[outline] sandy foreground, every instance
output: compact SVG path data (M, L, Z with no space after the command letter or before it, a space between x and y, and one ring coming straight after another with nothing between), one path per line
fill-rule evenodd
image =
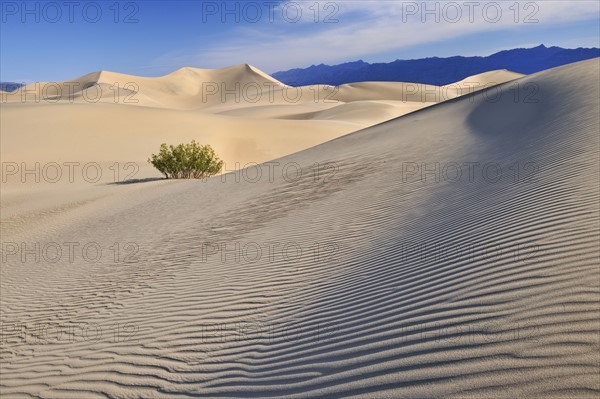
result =
M47 92L57 103L23 101L8 94L1 106L2 226L0 393L2 397L86 398L243 397L329 398L333 397L448 398L597 397L600 393L599 235L600 231L599 58L521 77L502 70L478 77L480 81L506 84L450 100L392 83L362 83L340 86L333 102L270 100L262 102L205 100L200 82L278 83L249 65L210 71L187 68L158 79L135 78L137 103L87 102L82 91L71 99ZM267 162L203 181L164 181L143 161L163 142L176 143L193 139L213 145L229 165ZM81 87L121 80L118 74L99 73L80 78ZM44 173L22 174L38 161ZM60 180L52 173L53 162L63 166ZM65 161L73 168L72 180L66 177Z

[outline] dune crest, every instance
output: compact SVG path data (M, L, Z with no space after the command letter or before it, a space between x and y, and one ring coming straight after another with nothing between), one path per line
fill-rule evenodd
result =
M397 82L366 82L346 84L337 87L325 85L314 85L295 88L285 85L257 68L247 64L217 69L205 69L185 67L163 76L150 78L105 71L94 72L70 81L60 82L41 82L30 84L4 96L3 102L13 103L58 102L97 102L176 109L202 109L210 112L237 109L259 105L292 105L312 103L322 106L326 103L384 100L421 103L441 102L480 89L486 85L491 86L524 76L507 71L493 71L471 77L447 86L437 86Z

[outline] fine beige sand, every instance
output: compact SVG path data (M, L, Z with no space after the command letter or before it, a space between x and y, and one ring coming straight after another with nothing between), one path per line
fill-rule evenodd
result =
M482 82L505 77L506 83L486 91L473 93L448 101L406 101L402 93L424 98L410 88L384 83L358 83L340 87L334 104L309 100L293 105L281 102L256 104L198 101L198 76L208 71L185 69L163 78L139 79L140 104L89 103L61 98L56 104L13 101L2 104L2 160L18 162L97 162L106 173L114 161L141 163L162 141L177 142L193 138L217 146L228 162L275 161L202 181L146 180L113 185L107 175L94 184L76 177L73 183L17 181L12 173L3 185L2 226L0 397L89 398L243 397L320 398L345 397L392 398L596 398L600 393L599 373L600 285L599 58L521 77L502 71L480 77ZM271 79L250 66L210 72L235 75L234 79ZM146 165L134 175L138 180L157 175ZM101 81L103 73L80 78L82 83Z
M211 144L228 164L262 162L313 146L331 139L476 90L515 79L522 76L508 71L493 71L444 87L395 82L369 82L338 86L309 86L297 88L286 86L252 66L240 65L221 69L183 68L163 77L146 78L103 71L86 75L72 81L54 83L42 82L29 85L11 93L2 93L2 159L10 161L123 161L144 163L149 154L156 150L162 142L176 143L193 139Z

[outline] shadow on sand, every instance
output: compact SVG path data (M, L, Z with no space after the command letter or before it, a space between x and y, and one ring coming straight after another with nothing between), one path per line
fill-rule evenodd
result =
M166 178L162 177L155 177L153 178L134 179L130 179L122 181L107 183L105 184L110 185L123 185L134 184L151 182L156 181L160 181L167 180Z

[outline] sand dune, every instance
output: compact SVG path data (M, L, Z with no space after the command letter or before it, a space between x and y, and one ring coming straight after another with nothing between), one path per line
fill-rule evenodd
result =
M3 242L48 243L96 243L108 255L95 263L76 253L72 261L65 256L52 263L7 253L1 272L3 332L0 391L3 397L283 397L287 398L374 397L412 398L421 397L598 397L600 390L598 379L599 221L599 64L598 58L521 78L517 82L537 88L534 101L524 102L507 95L493 102L475 94L436 105L276 160L272 180L266 164L255 182L256 168L203 181L158 181L125 185L93 186L93 197L46 212L35 230L4 227L27 223L26 218L7 220L3 212ZM25 120L30 105L9 104L9 118ZM108 112L108 105L62 105L81 107L77 113ZM55 106L38 106L29 116L51 112ZM66 133L58 139L63 145L76 137ZM304 108L302 113L332 112ZM210 115L225 124L226 115ZM71 334L56 336L61 327ZM115 242L122 251L114 258Z
M2 159L9 161L121 161L145 163L146 157L163 142L178 142L192 138L213 145L228 164L262 162L313 146L328 140L458 96L482 87L515 79L521 75L503 71L496 71L470 78L470 84L445 90L439 87L393 82L368 82L335 87L317 86L290 88L248 64L218 69L183 68L160 78L146 78L103 71L89 74L70 81L54 83L43 82L29 85L9 94L3 93L1 127L3 134Z
M242 88L246 87L248 92L253 88L265 89L274 86L285 86L281 83L250 65L239 65L226 68L216 69L182 68L164 77L152 78L128 75L107 71L95 72L73 80L62 82L39 82L25 86L6 96L5 102L85 102L90 103L109 102L132 105L187 109L220 104L222 97L232 101L241 101L245 92ZM234 94L228 94L229 90Z
M372 100L395 100L407 102L439 102L469 93L486 85L491 86L524 76L505 70L488 72L468 78L448 86L437 86L398 82L365 82L342 85L338 87L323 85L292 87L283 84L255 67L246 64L217 69L182 68L170 74L155 79L106 71L95 72L66 82L40 82L28 85L10 93L3 93L3 102L13 103L100 102L178 109L209 109L222 110L228 108L261 105L294 105L306 103L330 103Z

